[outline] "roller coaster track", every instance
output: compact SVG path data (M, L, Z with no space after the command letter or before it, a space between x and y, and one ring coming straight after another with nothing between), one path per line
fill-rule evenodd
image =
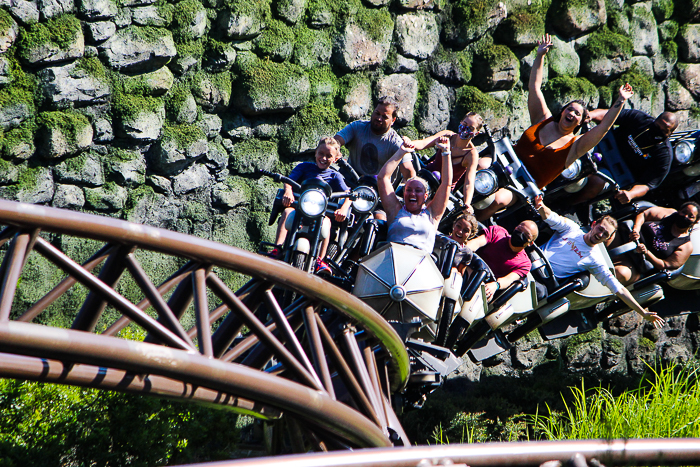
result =
M263 419L270 427L269 453L274 454L409 444L391 405L392 394L403 389L409 377L409 359L401 338L385 320L363 302L323 280L279 262L240 249L180 233L89 214L0 200L0 256L0 377L49 382L152 395L213 404ZM58 271L41 281L55 280L39 300L30 300L18 294L24 275L37 272L30 267L38 258ZM138 258L145 253L163 258L162 265L181 264L171 272L148 273ZM61 304L76 302L75 297L81 297L75 306L60 311L72 317L70 328L53 326L51 316ZM87 239L84 244L95 245L91 255L77 255L69 248L60 248L73 237ZM139 296L129 300L120 285L126 280L132 281ZM233 278L243 285L235 293L230 287ZM152 276L168 277L157 285Z

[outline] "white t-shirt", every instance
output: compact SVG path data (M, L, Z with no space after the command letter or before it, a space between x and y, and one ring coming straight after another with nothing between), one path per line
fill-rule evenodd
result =
M543 249L543 253L550 263L556 278L561 279L569 277L574 274L587 270L601 283L616 294L622 290L623 286L612 274L602 254L598 248L589 246L584 239L584 232L576 223L555 213L551 213L545 221L555 232Z
M403 140L393 128L382 135L376 135L371 130L370 121L364 120L358 120L349 124L339 131L337 135L342 137L349 152L349 163L359 175L377 175L388 159L401 147Z

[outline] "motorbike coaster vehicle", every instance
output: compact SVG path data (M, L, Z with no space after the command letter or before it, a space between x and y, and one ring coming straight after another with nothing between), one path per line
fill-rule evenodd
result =
M367 208L368 198L377 199L361 190L351 193L332 193L330 185L319 179L313 178L305 180L301 185L289 178L280 174L261 170L260 174L271 178L276 182L291 185L296 198L291 207L295 210L286 219L285 223L288 233L283 246L283 261L307 272L313 272L315 267L320 246L322 241L331 235L331 229L324 221L324 217L328 215L332 218L339 205L332 201L349 197L353 199L353 204L357 203L360 210ZM351 212L346 221L337 226L335 249L343 248L347 234L347 226L355 221ZM270 214L269 225L274 225L281 213L285 208L282 202L283 189L279 189ZM261 248L273 248L277 245L266 242L261 242Z

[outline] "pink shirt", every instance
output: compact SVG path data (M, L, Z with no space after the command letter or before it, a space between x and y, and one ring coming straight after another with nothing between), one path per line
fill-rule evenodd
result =
M486 245L480 248L477 253L489 266L498 279L512 272L516 273L521 277L526 276L531 267L531 262L524 250L516 253L512 250L509 243L510 235L505 228L498 226L490 226L483 231L486 238Z

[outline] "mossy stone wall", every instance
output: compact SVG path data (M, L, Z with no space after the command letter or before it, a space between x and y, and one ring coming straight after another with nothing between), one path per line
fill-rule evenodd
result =
M581 0L425 0L160 0L154 3L128 0L60 2L60 13L52 2L16 2L0 8L0 196L107 215L195 234L251 249L274 234L266 219L276 185L255 179L256 168L288 172L296 161L308 160L318 138L332 135L350 121L370 115L380 83L412 83L418 92L396 93L404 109L410 109L399 132L415 138L455 125L465 111L481 111L493 129L506 128L517 138L526 124L526 88L537 40L545 31L557 35L547 62L545 93L552 109L574 97L582 97L591 105L609 105L622 81L632 82L637 93L630 104L656 114L665 108L680 112L682 127L698 127L698 29L700 4L695 0L613 1ZM558 20L567 17L565 28Z

